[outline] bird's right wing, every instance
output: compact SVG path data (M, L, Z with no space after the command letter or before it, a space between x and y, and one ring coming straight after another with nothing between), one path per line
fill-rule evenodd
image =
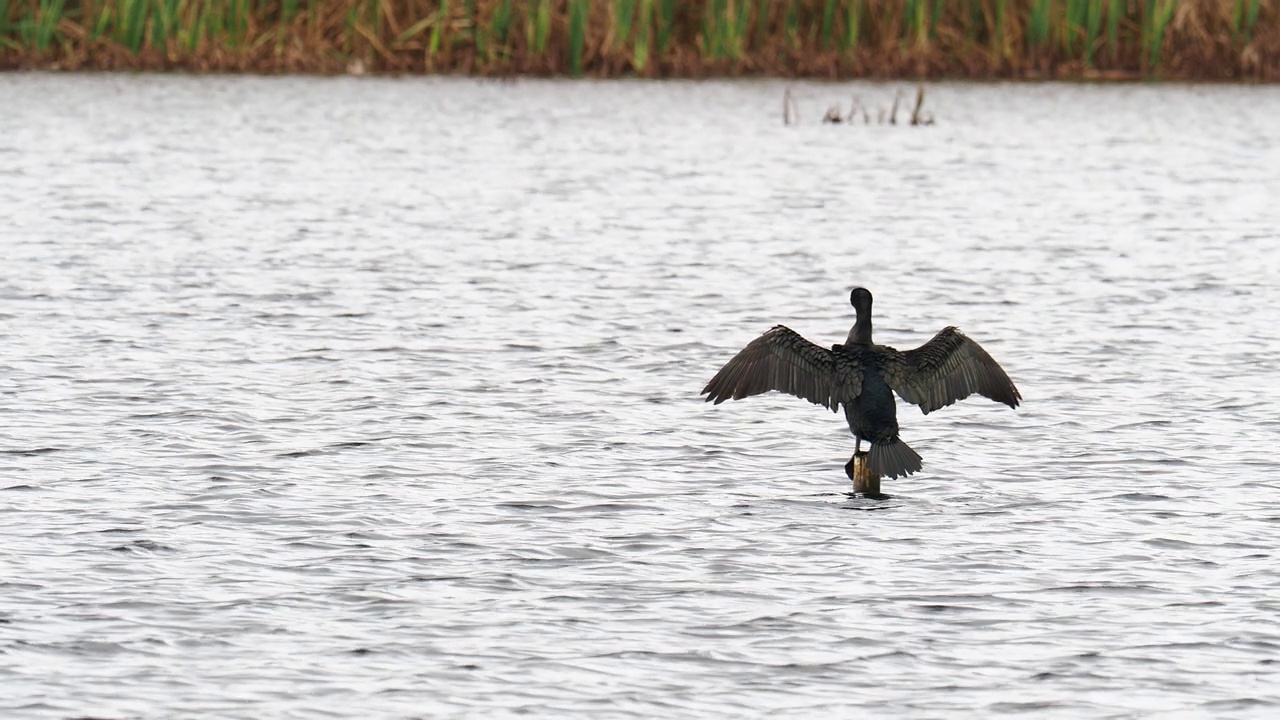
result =
M878 352L884 377L888 383L904 400L918 405L925 414L954 403L976 393L1014 408L1020 404L1021 395L1006 373L981 346L954 327L947 327L922 346L903 352L881 347Z
M702 391L708 401L718 404L728 399L739 399L776 390L800 397L835 411L841 402L851 401L861 392L862 374L858 363L842 354L818 346L787 327L778 325L751 342L725 365L711 380Z

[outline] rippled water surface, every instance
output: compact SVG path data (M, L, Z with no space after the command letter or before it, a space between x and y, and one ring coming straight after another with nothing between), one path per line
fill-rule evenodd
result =
M935 127L818 125L821 110L852 95L888 106L895 86L796 85L802 125L781 126L782 83L608 83L13 75L0 76L0 509L0 716L9 717L798 717L1278 717L1280 673L1280 90L1268 87L944 85L929 89ZM925 459L923 473L884 484L890 500L851 497L842 468L853 442L841 418L795 398L773 395L710 407L697 392L737 349L777 322L826 345L842 341L852 319L847 290L857 284L875 291L878 341L911 348L951 323L981 341L1017 382L1026 402L1016 411L976 398L927 416L900 403L901 434Z

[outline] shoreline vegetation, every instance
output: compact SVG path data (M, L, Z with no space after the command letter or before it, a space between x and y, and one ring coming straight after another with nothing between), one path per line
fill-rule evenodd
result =
M487 76L687 77L962 78L1247 80L1280 81L1280 0L97 0L0 0L0 69L97 70L177 70L198 72L404 74L435 73Z

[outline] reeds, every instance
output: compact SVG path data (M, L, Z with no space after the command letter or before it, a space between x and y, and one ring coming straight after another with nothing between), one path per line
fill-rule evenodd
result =
M1280 0L0 0L0 68L32 67L334 73L359 68L383 72L444 72L487 75L532 74L675 76L744 75L835 77L1143 77L1280 79Z
M821 119L822 124L859 124L870 125L872 121L869 107L863 104L859 98L855 95L846 113L839 104L830 106ZM923 83L917 87L914 105L908 119L909 126L929 126L934 124L933 114L922 110L925 97L925 89ZM887 114L883 106L879 107L875 116L877 124L884 124L897 125L898 110L903 97L902 91L898 90L894 96L892 104ZM784 92L783 124L788 126L798 123L799 114L789 87Z

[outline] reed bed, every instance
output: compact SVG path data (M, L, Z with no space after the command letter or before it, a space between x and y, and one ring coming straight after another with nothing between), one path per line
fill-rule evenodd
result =
M0 0L0 68L107 69L184 69L196 71L440 73L679 77L758 75L798 77L1015 77L1253 79L1280 80L1280 0L159 0Z

